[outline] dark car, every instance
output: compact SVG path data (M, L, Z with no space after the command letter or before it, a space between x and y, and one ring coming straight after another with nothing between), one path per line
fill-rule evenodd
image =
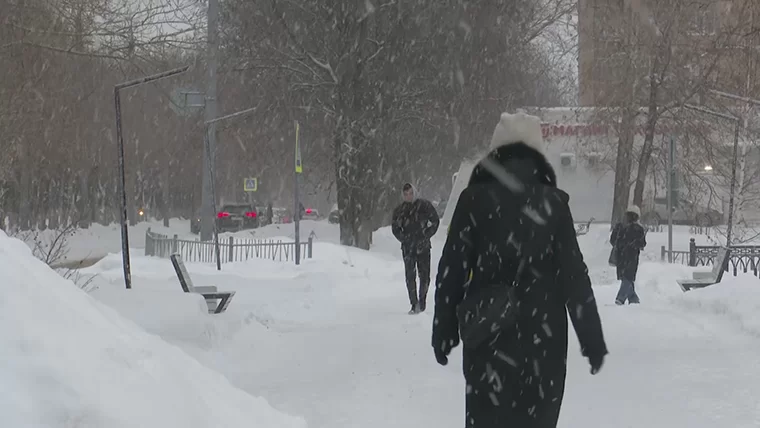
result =
M340 222L340 212L338 208L337 204L335 204L332 209L328 216L328 222L331 224L339 224Z
M239 203L241 204L227 204L223 205L220 211L217 215L217 228L218 232L236 231L248 229L258 228L260 224L259 217L259 213L257 212L254 204Z

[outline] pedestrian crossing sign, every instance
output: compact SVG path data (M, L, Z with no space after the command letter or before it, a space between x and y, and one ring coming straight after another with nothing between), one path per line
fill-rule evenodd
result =
M247 192L257 192L258 182L257 178L246 178L244 181L244 191Z
M296 122L296 132L295 155L295 171L298 175L303 173L302 160L301 155L299 138L300 130L300 126L298 122Z

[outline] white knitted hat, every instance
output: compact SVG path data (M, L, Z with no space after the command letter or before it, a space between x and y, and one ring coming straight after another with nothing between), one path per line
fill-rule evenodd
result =
M641 216L641 212L639 207L635 205L632 205L627 208L626 213L631 213L635 214L640 217Z
M541 122L539 118L520 111L514 114L502 113L499 123L497 124L492 137L490 149L493 150L506 145L522 142L540 153L544 153L544 145L541 128Z

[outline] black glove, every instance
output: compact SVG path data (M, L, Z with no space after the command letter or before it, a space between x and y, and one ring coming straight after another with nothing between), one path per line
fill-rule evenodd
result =
M604 353L599 355L589 356L588 359L590 366L590 373L595 376L601 369L603 365L604 361Z
M459 339L458 337L454 340L445 340L436 341L437 343L433 345L434 353L435 357L437 361L440 365L444 366L448 364L448 356L451 352L453 348L459 344Z
M447 352L446 352L442 350L434 348L434 351L435 357L439 365L446 366L448 363L448 354L451 351Z

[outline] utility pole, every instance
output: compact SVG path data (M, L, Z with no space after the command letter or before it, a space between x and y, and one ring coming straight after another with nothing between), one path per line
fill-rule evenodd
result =
M201 230L200 237L201 241L209 241L212 237L214 226L214 205L212 184L216 153L216 125L213 121L217 118L217 80L218 58L218 0L208 0L207 25L207 89L205 95L205 122L210 122L206 129L206 134L204 138L204 145L203 156L204 166L202 174L203 179L201 217Z
M300 216L301 218L299 187L299 178L303 171L299 137L300 131L300 125L296 120L295 159L294 192L295 234L295 264L299 266L301 257L300 250Z
M668 262L672 264L673 260L673 196L675 184L675 142L672 136L669 141L668 171L667 176L667 198L668 220Z

